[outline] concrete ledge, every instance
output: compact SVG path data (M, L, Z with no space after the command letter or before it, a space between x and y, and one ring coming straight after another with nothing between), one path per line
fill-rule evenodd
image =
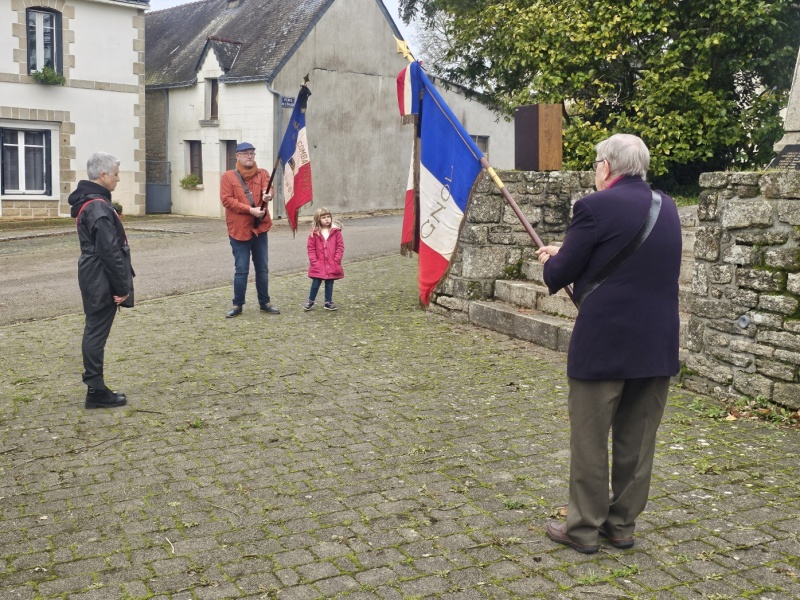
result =
M568 348L573 326L571 321L557 317L539 314L526 314L518 312L513 306L500 302L476 301L469 304L469 321L473 324L483 327L557 351L566 352Z

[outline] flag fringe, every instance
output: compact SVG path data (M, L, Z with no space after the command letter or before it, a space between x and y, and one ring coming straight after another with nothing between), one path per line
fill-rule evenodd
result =
M412 257L414 253L413 245L414 246L413 242L408 242L401 244L400 251L401 255L407 257Z

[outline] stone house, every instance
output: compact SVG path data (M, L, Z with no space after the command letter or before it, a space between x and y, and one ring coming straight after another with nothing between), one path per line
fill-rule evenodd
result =
M144 166L145 152L144 111L144 11L148 6L145 0L0 0L0 179L0 216L25 218L69 216L68 196L78 180L85 177L86 159L94 151L106 151L120 159L120 182L113 198L121 203L126 214L145 214ZM37 73L50 73L50 84L37 78Z
M146 86L147 106L148 211L219 217L224 212L218 197L220 174L235 164L234 151L237 142L249 141L257 148L256 163L271 171L301 83L307 74L311 92L306 117L316 207L327 206L335 213L401 208L408 174L413 128L401 125L397 106L396 77L408 61L397 53L394 38L402 36L381 0L203 0L146 14ZM454 87L443 95L469 132L485 146L495 167L513 168L514 126L479 102L468 98ZM202 184L186 190L178 183L193 172ZM272 207L275 216L284 216L280 195ZM302 212L314 210L308 204Z

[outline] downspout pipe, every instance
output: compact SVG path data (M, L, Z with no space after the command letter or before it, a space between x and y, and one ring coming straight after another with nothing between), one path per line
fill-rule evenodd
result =
M164 89L165 115L165 154L167 170L166 177L167 189L169 193L170 206L169 207L169 214L172 214L172 194L171 165L169 151L169 93L168 89Z
M266 86L268 91L275 96L277 110L274 111L273 118L274 129L273 142L273 165L277 163L277 159L282 141L282 131L283 97L281 93L274 89L268 80ZM276 191L274 201L274 218L282 218L284 211L284 203L282 181L282 172L278 168L273 182L273 186Z

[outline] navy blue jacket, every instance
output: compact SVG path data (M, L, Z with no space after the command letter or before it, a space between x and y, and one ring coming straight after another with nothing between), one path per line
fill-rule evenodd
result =
M615 380L676 375L679 369L678 345L679 341L678 284L682 247L680 221L674 201L661 192L662 204L659 216L649 236L618 270L583 300L573 331L568 354L568 377L583 380ZM637 233L649 212L652 196L650 186L638 176L625 176L610 188L589 195L574 203L573 216L561 249L544 264L544 280L552 294L569 284L574 284L575 298L579 297L598 271L620 251Z

